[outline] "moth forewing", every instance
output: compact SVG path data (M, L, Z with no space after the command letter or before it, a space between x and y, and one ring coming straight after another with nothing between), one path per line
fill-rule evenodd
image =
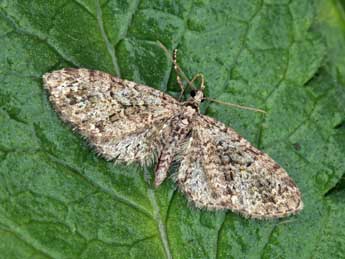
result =
M155 180L157 187L167 178L169 167L176 158L180 160L180 167L175 178L178 185L188 199L198 207L210 209L229 209L248 217L259 218L283 217L297 212L303 208L300 192L293 181L281 167L267 155L254 147L232 129L209 117L200 114L199 106L203 98L203 87L193 96L181 103L169 95L150 87L117 78L103 72L85 69L66 68L43 75L44 85L50 95L49 99L62 119L70 124L96 148L97 152L109 160L124 163L138 163L144 166L156 161Z

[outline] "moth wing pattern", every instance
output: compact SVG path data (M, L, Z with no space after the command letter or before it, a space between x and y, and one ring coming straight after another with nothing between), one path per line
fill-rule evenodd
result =
M162 147L162 142L165 134L169 134L169 126L167 122L172 116L180 111L180 105L174 98L156 89L129 81L120 79L103 72L85 69L66 68L48 73L43 76L44 85L50 94L49 99L63 120L71 125L95 147L96 151L107 159L123 163L138 162L143 165L152 163Z
M266 154L254 147L231 128L227 128L224 124L204 115L198 115L193 124L191 137L187 140L181 153L181 164L176 176L176 181L189 200L193 202L198 208L215 209L229 209L250 218L278 218L297 213L303 208L300 192L285 170Z
M142 165L148 165L158 160L155 172L155 183L158 187L166 177L173 160L180 164L175 177L177 183L190 201L200 208L213 209L229 209L251 218L278 218L297 213L303 208L300 192L285 170L266 154L257 149L232 129L209 117L200 114L199 106L203 96L203 85L192 98L183 103L164 93L147 86L120 79L103 72L85 69L66 68L43 75L44 86L49 91L49 98L62 120L68 123L94 146L97 152L109 160L124 163L138 162Z

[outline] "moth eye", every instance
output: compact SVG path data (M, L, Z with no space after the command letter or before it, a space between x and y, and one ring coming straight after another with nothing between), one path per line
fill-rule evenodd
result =
M195 90L191 90L190 95L192 96L190 97L195 97L196 93L196 91Z

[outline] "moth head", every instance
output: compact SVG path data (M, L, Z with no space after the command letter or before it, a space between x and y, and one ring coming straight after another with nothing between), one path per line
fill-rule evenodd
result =
M203 89L192 89L190 93L190 95L194 102L199 103L200 103L204 100L204 96Z

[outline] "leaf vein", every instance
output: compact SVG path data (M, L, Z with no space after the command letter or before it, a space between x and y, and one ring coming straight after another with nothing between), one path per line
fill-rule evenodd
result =
M160 214L160 210L156 199L155 194L153 189L149 187L148 190L148 196L153 208L154 217L156 221L159 234L167 259L172 259L171 250L169 244L167 235L166 226L163 221ZM149 173L146 167L144 167L144 174L147 181L147 183L150 177Z
M120 77L121 77L120 69L118 63L117 58L115 54L115 50L111 43L105 30L104 25L102 10L100 5L99 0L95 0L96 4L96 15L99 28L101 34L106 46L108 52L111 58L114 68L114 70L117 76Z
M16 33L30 37L38 41L46 44L50 49L53 52L58 56L70 63L74 66L79 67L80 65L75 61L74 61L66 56L65 54L61 52L51 43L46 39L33 33L26 31L18 27L11 17L2 11L0 13L1 17L8 21L10 24L14 29Z
M134 209L148 217L148 218L153 219L152 215L145 209L142 207L131 201L120 195L110 191L106 188L97 183L85 175L83 174L77 169L60 160L54 156L50 154L48 156L51 162L53 162L59 165L64 167L73 173L81 177L88 183L96 189L108 194L111 197L115 200L121 202L131 208Z
M53 258L57 257L49 253L45 247L40 245L36 240L32 238L29 234L25 233L23 234L18 232L17 233L15 229L20 229L20 228L16 226L16 224L11 221L8 219L7 218L5 225L8 228L6 229L1 226L0 229L3 231L5 231L12 234L17 238L36 251L37 251L45 256L49 258Z

